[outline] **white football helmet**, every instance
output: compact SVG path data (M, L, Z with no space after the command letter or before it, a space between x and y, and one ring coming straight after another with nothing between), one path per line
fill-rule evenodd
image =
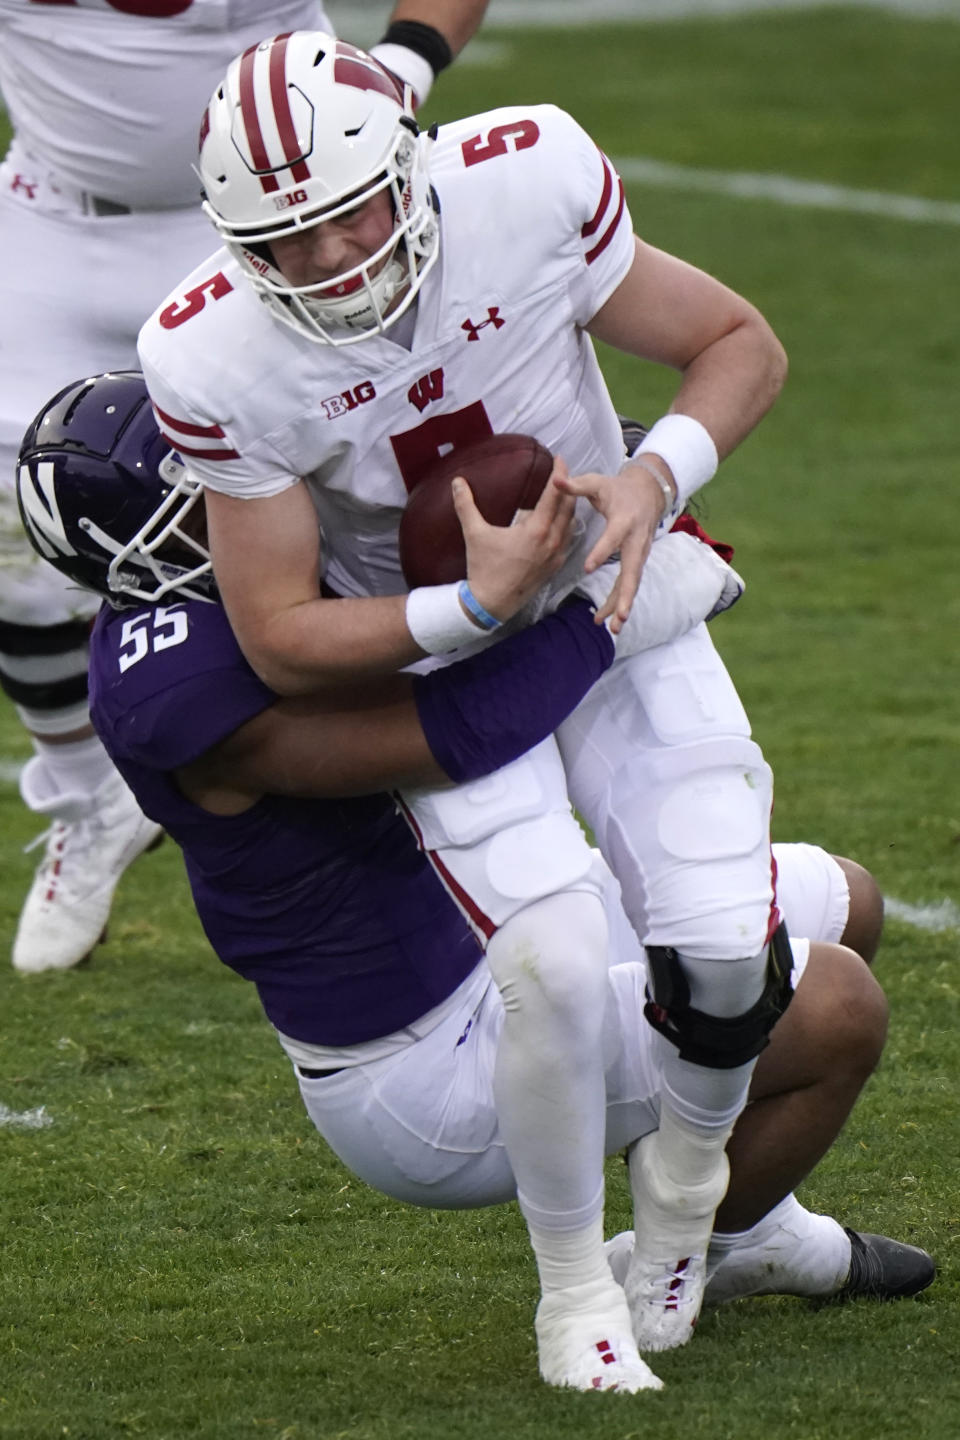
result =
M236 57L209 105L201 127L198 171L205 191L204 210L262 298L280 320L315 341L332 345L350 344L383 331L408 309L437 257L439 239L436 210L425 166L430 137L421 135L412 114L412 92L365 52L322 32L300 31L267 39ZM385 189L393 200L394 230L388 242L359 265L317 286L291 286L274 264L269 241L307 229L339 216Z

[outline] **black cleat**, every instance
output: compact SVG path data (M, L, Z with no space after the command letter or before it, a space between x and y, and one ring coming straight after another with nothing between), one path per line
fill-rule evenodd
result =
M835 1297L839 1300L861 1297L884 1300L912 1296L927 1288L935 1278L936 1270L932 1257L921 1248L899 1242L884 1236L857 1232L845 1226L845 1232L851 1241L851 1262L848 1278Z

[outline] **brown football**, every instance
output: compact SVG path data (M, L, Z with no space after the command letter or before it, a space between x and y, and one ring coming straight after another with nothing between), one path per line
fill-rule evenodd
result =
M533 509L553 468L553 456L532 436L511 433L497 434L456 448L429 467L410 493L399 527L399 553L404 576L410 588L455 582L466 577L466 553L462 531L454 508L450 481L459 474L468 481L480 512L491 525L510 526L518 509Z

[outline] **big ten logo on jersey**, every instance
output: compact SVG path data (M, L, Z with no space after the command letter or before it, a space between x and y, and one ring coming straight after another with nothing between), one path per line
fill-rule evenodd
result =
M371 381L363 381L351 389L346 390L337 395L323 399L320 403L328 419L334 419L356 410L359 406L372 400L376 395L375 387Z
M191 8L195 0L28 0L31 5L55 5L96 10L111 10L125 14L150 18L168 18L179 15Z

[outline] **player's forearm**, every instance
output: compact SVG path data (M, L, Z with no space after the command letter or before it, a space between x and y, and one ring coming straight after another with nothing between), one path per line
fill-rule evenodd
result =
M670 406L670 412L692 416L706 428L713 440L721 460L739 445L773 405L786 379L787 361L783 348L772 330L757 312L752 312L735 328L711 344L686 366L681 385Z
M413 21L428 25L439 31L447 41L454 56L458 54L480 25L486 11L488 0L397 0L390 17L390 24L400 21Z
M227 607L246 658L261 679L280 696L295 696L325 690L364 676L386 675L423 658L423 651L412 638L405 619L406 596L353 599L312 599L266 618L249 619Z

